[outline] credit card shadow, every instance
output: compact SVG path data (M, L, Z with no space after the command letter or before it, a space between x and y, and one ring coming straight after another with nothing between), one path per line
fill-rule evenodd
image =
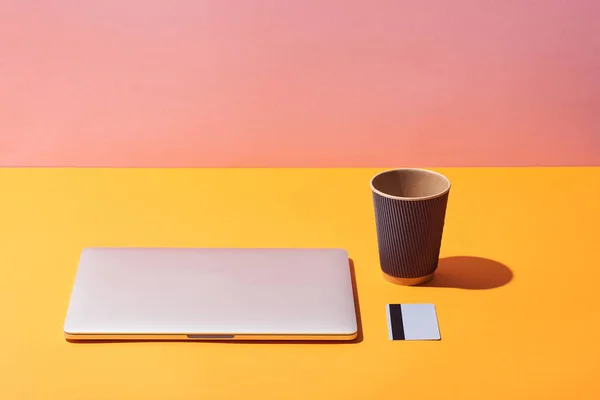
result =
M513 273L510 268L499 262L485 258L466 256L454 256L440 259L433 280L423 286L428 287L455 288L473 290L482 290L498 288L507 284L513 279Z

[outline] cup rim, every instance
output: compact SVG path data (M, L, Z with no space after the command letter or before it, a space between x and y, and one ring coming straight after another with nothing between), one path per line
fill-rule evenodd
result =
M438 172L432 170L420 168L395 168L382 171L378 173L371 178L370 185L372 191L384 197L396 200L409 201L418 201L434 199L442 196L448 193L451 187L451 183L449 179L444 175ZM373 183L376 178L387 173L397 172L400 171L415 171L422 172L430 174L435 175L441 178L447 183L447 187L442 191L429 196L413 197L408 197L396 196L385 193L375 188Z

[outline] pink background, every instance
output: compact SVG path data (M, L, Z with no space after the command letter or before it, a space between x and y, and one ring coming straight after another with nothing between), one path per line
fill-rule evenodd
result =
M73 0L0 2L0 166L353 166L578 165L600 164L600 0L408 1L257 0L253 1L213 0L177 1L135 0L85 1Z

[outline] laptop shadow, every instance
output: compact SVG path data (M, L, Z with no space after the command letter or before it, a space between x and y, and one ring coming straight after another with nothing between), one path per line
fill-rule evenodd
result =
M252 344L256 345L275 344L282 344L303 345L308 344L312 345L327 344L329 345L334 344L344 345L361 343L363 340L363 335L362 322L356 277L354 263L353 259L349 259L349 263L352 285L357 324L357 335L355 339L351 340L92 340L77 340L77 341L66 339L69 343L78 344L94 344L150 342L171 343L181 343L188 344L193 343L197 344L208 343L219 343L223 345L231 345Z

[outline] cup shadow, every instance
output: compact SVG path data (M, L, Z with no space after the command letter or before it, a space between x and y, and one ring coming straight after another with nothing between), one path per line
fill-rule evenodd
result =
M105 344L110 343L114 344L121 343L148 342L160 342L183 343L188 344L193 343L197 344L206 343L220 343L224 345L254 344L258 345L263 344L294 344L296 345L309 344L313 345L318 344L357 344L363 341L362 321L359 301L358 296L358 290L353 259L349 259L349 264L352 286L357 325L357 335L355 339L342 341L332 340L258 340L254 341L244 340L96 340L92 341L88 340L71 340L67 339L67 342L75 344Z
M423 286L428 287L451 288L455 288L471 290L483 290L497 288L508 284L513 278L513 272L505 265L496 261L485 258L466 256L440 258L433 280Z

